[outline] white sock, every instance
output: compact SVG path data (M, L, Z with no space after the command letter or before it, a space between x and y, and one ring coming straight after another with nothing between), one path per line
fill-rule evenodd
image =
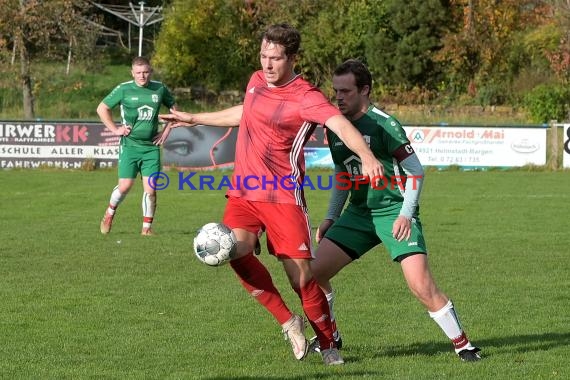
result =
M329 306L330 316L331 321L335 321L334 311L333 308L335 296L334 290L333 289L330 293L326 293L326 298Z
M333 328L333 339L338 340L340 336L336 323L333 307L335 298L335 294L333 289L330 293L326 293L326 298L329 306L330 318Z
M116 186L113 190L110 198L109 205L108 210L107 208L107 213L114 215L116 209L121 202L125 199L126 195L126 193L121 193L118 186Z
M434 312L428 312L430 316L438 325L452 342L457 353L465 349L472 349L473 347L469 341L461 325L454 308L453 304L450 299L447 304L439 310Z
M143 192L142 202L143 220L143 228L150 228L151 226L154 215L156 208L156 194L150 194Z

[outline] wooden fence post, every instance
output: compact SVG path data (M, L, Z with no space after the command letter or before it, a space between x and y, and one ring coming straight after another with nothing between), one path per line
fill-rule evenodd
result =
M550 124L550 154L550 163L549 168L553 170L558 170L559 152L558 128L557 120L551 120L549 124Z

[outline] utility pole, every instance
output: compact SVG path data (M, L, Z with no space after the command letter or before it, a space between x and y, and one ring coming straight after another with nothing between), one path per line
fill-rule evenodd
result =
M140 12L139 15L140 15L139 22L139 48L138 55L142 57L142 48L143 34L144 24L145 26L144 17L144 6L145 2L143 1L139 1L140 8ZM132 7L132 3L130 3L131 5Z
M160 13L162 12L162 6L150 7L145 7L145 0L138 1L139 8L136 10L134 3L129 2L130 13L128 7L106 5L100 4L92 1L91 3L97 7L122 19L134 25L139 27L139 44L138 55L142 57L142 47L144 26L145 27L164 20Z

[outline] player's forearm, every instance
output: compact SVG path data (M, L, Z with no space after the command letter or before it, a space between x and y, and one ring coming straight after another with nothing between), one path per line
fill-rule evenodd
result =
M198 113L193 115L193 121L198 124L219 127L234 127L239 125L242 116L243 110L243 105L240 105L232 107L219 111L202 113Z
M116 133L118 129L118 128L113 119L111 109L107 107L104 103L102 103L98 106L97 111L97 113L100 118L100 119L107 129L109 129L111 132Z
M341 115L331 117L327 120L326 125L329 128L342 140L349 149L359 156L363 163L370 160L376 160L368 145L361 134L352 124L348 119Z

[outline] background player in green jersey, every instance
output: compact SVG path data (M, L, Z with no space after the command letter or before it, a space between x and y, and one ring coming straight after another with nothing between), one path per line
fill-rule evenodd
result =
M132 62L131 72L133 80L122 83L115 87L101 102L96 109L101 120L108 129L116 135L121 136L118 169L118 185L113 189L107 209L100 225L101 233L106 234L110 232L116 208L122 202L133 185L138 173L141 173L143 186L143 197L142 201L143 219L142 235L153 235L151 227L156 207L156 194L154 186L149 181L149 176L161 170L160 154L161 132L158 131L159 122L158 115L162 104L172 110L175 109L175 101L169 90L163 83L156 81L151 81L152 69L149 61L143 57L135 57ZM121 125L117 126L113 120L112 109L120 105Z
M313 274L328 298L337 347L343 343L337 329L333 311L334 293L329 280L344 267L380 243L384 243L393 260L400 263L405 278L410 290L427 309L429 314L453 343L456 352L463 361L475 361L480 359L479 349L471 345L459 321L451 301L436 285L429 268L427 257L427 250L420 223L418 202L423 181L424 171L399 121L372 105L369 98L372 84L371 74L364 64L356 60L348 60L336 68L333 77L333 86L339 109L356 127L363 135L371 149L384 166L384 179L377 185L368 184L360 174L360 160L328 129L326 133L334 164L337 184L333 189L327 215L319 227L316 238L319 243L312 266ZM342 211L349 193L351 198L346 209Z

